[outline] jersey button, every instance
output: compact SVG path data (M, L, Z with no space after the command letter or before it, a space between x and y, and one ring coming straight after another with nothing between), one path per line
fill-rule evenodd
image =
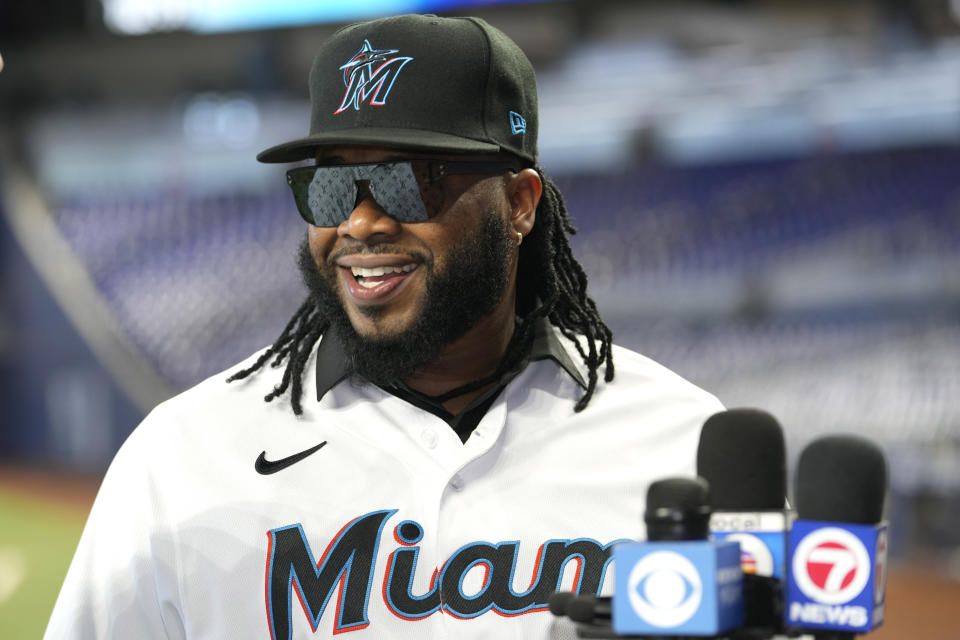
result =
M464 486L464 482L463 478L459 475L455 475L450 479L450 484L454 489L458 491L462 490Z
M435 448L438 442L438 437L436 432L431 429L427 428L423 430L421 435L421 439L423 443L426 447L431 449Z

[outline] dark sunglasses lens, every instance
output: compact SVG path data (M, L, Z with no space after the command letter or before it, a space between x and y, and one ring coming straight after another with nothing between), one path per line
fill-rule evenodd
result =
M386 211L388 215L401 222L418 222L426 220L429 216L422 198L418 179L410 162L397 162L370 166L369 175L371 193L379 206Z
M310 214L316 226L337 226L349 217L355 205L356 195L355 173L352 167L320 167L315 170L306 190L306 200Z
M416 182L425 220L439 215L444 205L444 185L443 180L431 180L430 161L410 162L412 173Z
M358 182L365 181L377 204L395 219L401 222L417 222L425 220L435 214L442 202L442 189L419 180L410 162L400 162L375 165L355 165L299 168L288 171L287 175L300 215L312 225L325 227L337 226L349 218L357 203ZM434 213L430 213L425 203L429 199L433 204ZM437 203L437 191L439 191L439 206Z
M287 180L293 193L298 212L305 221L316 226L336 226L346 220L353 208L357 187L348 179L352 174L344 174L342 167L303 167L287 171Z

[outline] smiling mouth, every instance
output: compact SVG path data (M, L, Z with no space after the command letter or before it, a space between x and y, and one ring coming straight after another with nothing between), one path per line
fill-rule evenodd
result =
M349 268L353 276L355 281L361 286L368 289L373 289L392 279L401 278L418 267L413 263L400 266L382 266L369 268L354 266Z
M361 305L378 305L386 303L405 289L404 285L418 270L419 264L414 262L371 266L341 265L341 271L346 292L355 303Z

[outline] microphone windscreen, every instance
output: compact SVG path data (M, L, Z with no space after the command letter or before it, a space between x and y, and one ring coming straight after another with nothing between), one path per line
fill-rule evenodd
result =
M710 486L701 478L683 478L679 477L664 479L651 483L648 488L646 502L646 508L648 514L664 509L693 512L710 506Z
M713 509L723 511L781 510L785 507L786 487L786 450L782 428L776 419L768 413L758 409L740 408L716 413L706 421L701 432L697 456L697 474L707 480L710 487Z
M597 618L597 614L595 610L597 603L597 599L595 596L581 595L571 599L567 605L566 611L569 618L576 622L591 624L596 622Z
M561 591L553 593L549 598L548 603L550 612L555 616L566 616L567 607L570 601L574 598L576 594L570 591Z
M653 482L648 489L644 519L648 541L704 540L709 536L710 504L710 493L708 484L703 478L672 478Z
M795 508L800 519L841 522L859 524L875 524L882 520L885 496L887 491L887 463L884 453L877 445L862 437L847 435L824 436L812 442L802 451L797 464L795 494Z

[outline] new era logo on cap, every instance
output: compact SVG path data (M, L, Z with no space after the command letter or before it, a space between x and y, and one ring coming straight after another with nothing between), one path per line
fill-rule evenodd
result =
M509 114L511 130L514 135L522 134L526 133L527 124L522 115L514 111L510 111Z

